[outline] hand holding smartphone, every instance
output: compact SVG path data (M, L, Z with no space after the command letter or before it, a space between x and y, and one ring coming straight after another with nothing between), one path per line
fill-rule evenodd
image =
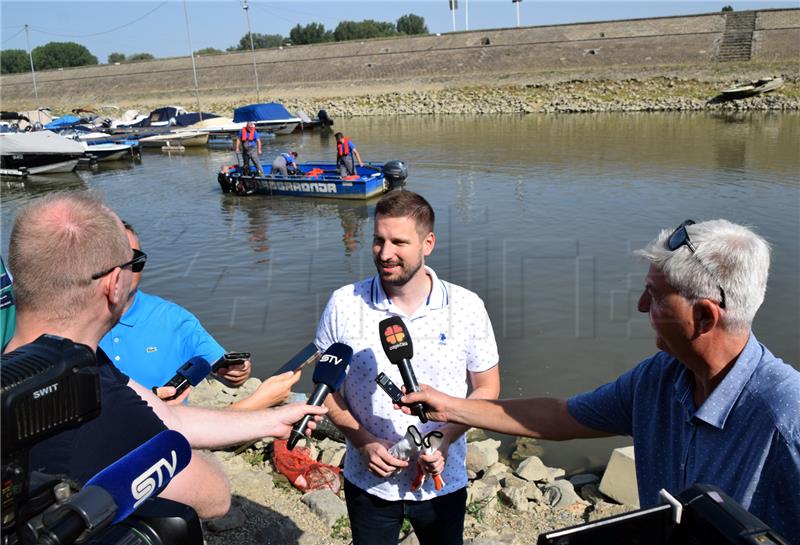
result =
M321 355L318 349L313 343L309 343L288 361L273 373L271 376L279 375L291 371L296 371L303 368L307 364L317 361Z
M231 352L225 354L212 365L212 372L216 372L221 369L236 364L238 364L250 359L252 353L246 352Z

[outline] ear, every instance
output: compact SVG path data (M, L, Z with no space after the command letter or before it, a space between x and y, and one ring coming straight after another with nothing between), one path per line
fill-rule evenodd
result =
M124 293L124 286L122 280L122 269L117 268L107 275L104 279L103 287L104 293L108 301L110 306L123 304L128 294Z
M710 332L718 326L720 319L720 310L717 304L708 299L701 299L694 304L693 309L693 316L695 327L695 334L700 335L705 334Z
M431 254L435 246L435 235L433 232L429 232L423 240L423 255L427 257Z

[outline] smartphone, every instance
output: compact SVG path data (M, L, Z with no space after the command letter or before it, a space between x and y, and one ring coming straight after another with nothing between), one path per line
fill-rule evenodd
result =
M190 386L195 386L201 382L210 372L211 368L207 362L201 357L193 357L177 370L175 375L169 381L162 386L167 387L174 387L176 390L176 394L164 400L172 400L176 398ZM152 391L157 394L158 387L153 387Z
M279 375L291 371L296 371L308 364L316 361L322 356L314 343L309 343L288 361L273 373L271 376Z
M216 372L220 369L225 368L233 364L237 364L250 359L252 353L246 352L231 352L225 354L212 365L212 372Z
M401 404L400 400L404 394L402 392L385 373L381 372L376 378L375 381L389 396L394 403Z

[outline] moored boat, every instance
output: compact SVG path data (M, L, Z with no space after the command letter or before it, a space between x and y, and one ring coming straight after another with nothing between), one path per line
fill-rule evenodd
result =
M724 99L733 99L744 98L773 91L783 86L785 80L781 77L765 77L747 84L722 90L720 95Z
M279 175L258 176L250 172L246 173L237 165L223 166L218 175L218 181L224 193L235 193L241 195L295 196L349 199L367 199L402 185L407 177L407 166L401 161L390 161L384 164L371 163L356 167L356 175L344 177L340 176L334 163L298 163L298 174L285 176Z
M50 131L35 131L18 133L0 133L0 174L14 176L25 176L29 174L37 174L61 172L68 172L74 169L85 150L82 144L62 137Z
M190 147L195 146L205 146L208 140L209 133L202 131L180 131L161 134L140 138L139 141L143 147L161 147L165 145Z

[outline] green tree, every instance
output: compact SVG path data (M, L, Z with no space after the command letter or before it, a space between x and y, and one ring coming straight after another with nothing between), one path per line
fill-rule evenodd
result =
M730 12L734 11L733 7L730 5L726 5L720 10L723 12Z
M297 25L291 29L289 37L292 44L298 45L318 43L326 42L330 42L334 40L332 31L326 31L324 25L319 23L311 23L305 26Z
M32 50L32 54L35 67L42 70L98 64L98 60L85 46L72 42L50 42L42 46L37 47Z
M396 29L398 33L407 35L428 34L428 29L425 23L424 18L415 14L406 14L399 18L396 23Z
M286 39L281 34L266 34L252 33L254 49L271 48L281 47ZM227 51L235 51L250 50L251 46L250 41L250 34L247 33L241 37L237 45L229 47Z
M202 49L201 49L194 52L194 54L199 56L202 55L213 55L225 53L223 51L212 47L207 47Z
M8 74L24 72L30 70L30 65L28 55L25 50L17 49L9 49L0 51L0 73L4 74Z
M392 23L375 21L368 19L360 22L350 21L341 21L334 31L334 37L336 41L341 41L363 39L392 36L397 34L397 30Z
M125 54L116 52L112 52L108 57L108 64L120 63L124 63L126 61L126 57Z
M149 60L153 60L155 57L151 54L143 52L139 53L132 54L126 58L126 62L136 62Z

